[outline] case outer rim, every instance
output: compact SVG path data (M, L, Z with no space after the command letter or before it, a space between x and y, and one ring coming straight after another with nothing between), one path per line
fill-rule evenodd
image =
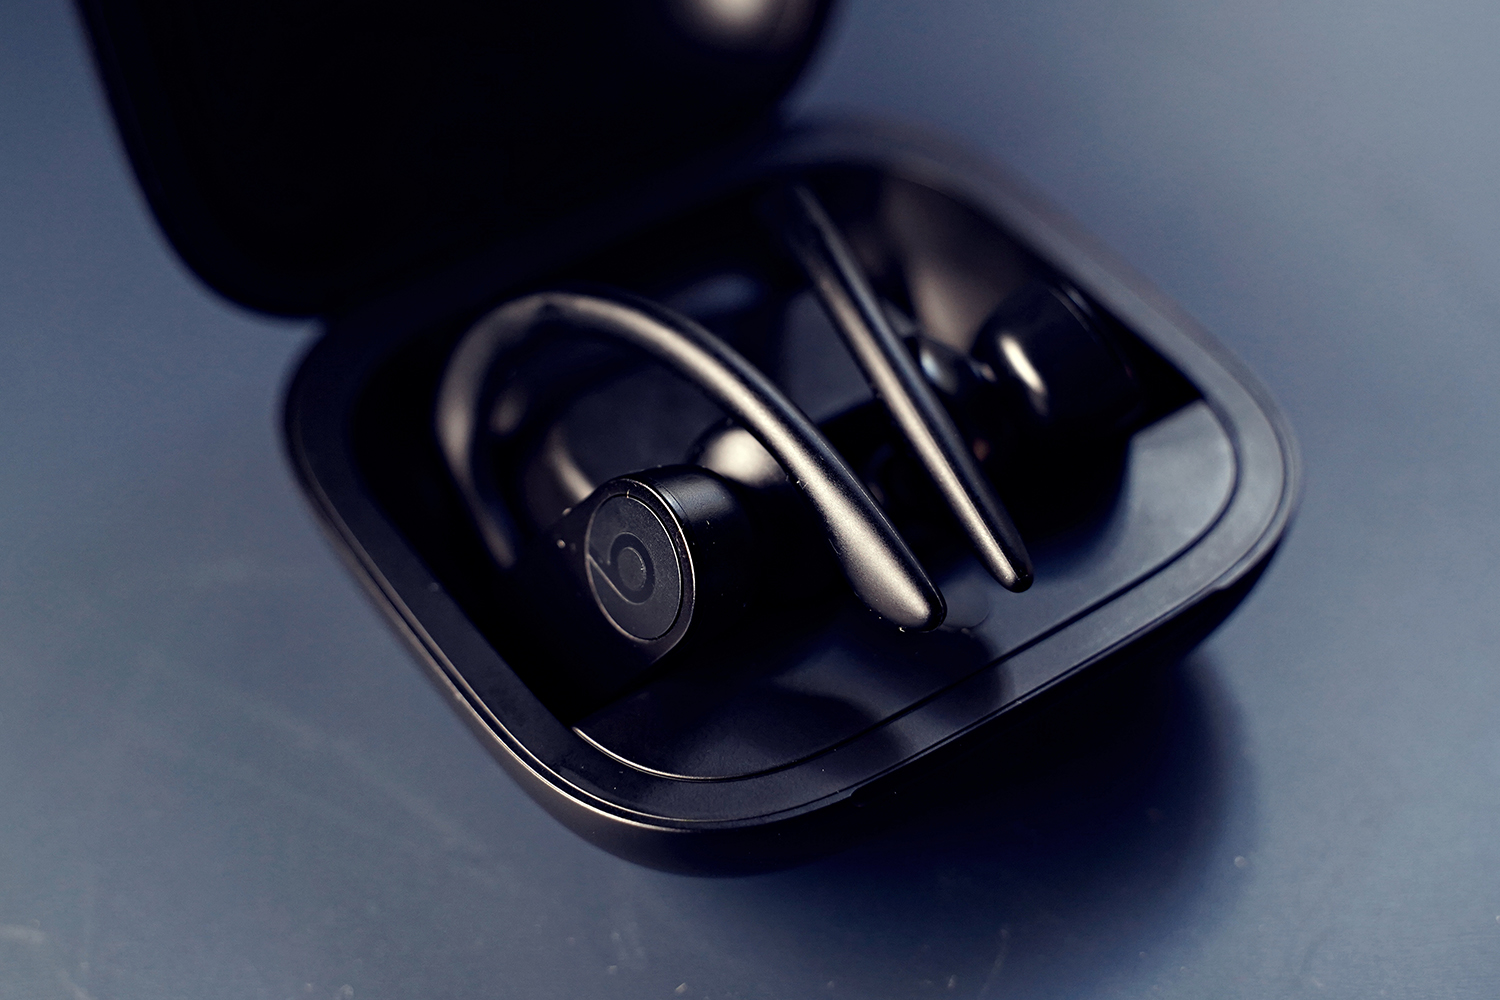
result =
M330 323L327 334L310 349L286 393L286 447L315 512L341 554L442 692L494 756L542 806L585 838L632 860L678 870L720 870L775 864L804 850L852 808L882 797L921 762L962 751L993 721L1095 664L1197 642L1233 609L1270 559L1293 513L1300 486L1300 462L1294 436L1269 394L1235 358L1160 293L1031 191L984 160L913 130L866 124L797 129L723 178L723 189L768 172L829 163L878 164L966 199L995 218L1149 340L1196 384L1232 440L1239 472L1233 493L1218 521L1177 558L1104 603L1150 605L1130 634L1108 642L1096 635L1097 607L889 721L809 760L760 777L706 783L654 778L612 760L563 727L525 689L437 584L362 490L349 452L345 416L371 365L401 336L421 327L439 302L444 314L462 314L504 290L458 268L457 273L418 283ZM797 792L802 779L855 763L860 740L873 732L917 734L981 684L998 682L1004 694L990 710L953 726L894 766ZM504 701L509 727L493 714L443 649L467 664L497 663L499 688L482 694ZM782 785L781 808L723 811L729 786L758 783L751 798L764 801L767 783ZM683 808L683 792L713 785L717 816ZM511 731L522 730L564 749L549 766ZM658 796L658 808L639 807L652 782L677 786ZM1061 652L1075 665L1059 673L1044 666ZM346 497L343 512L333 504L329 487ZM319 392L308 391L316 372Z

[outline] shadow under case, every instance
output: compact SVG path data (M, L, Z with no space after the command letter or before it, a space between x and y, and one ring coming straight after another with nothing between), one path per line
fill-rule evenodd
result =
M628 859L676 870L718 872L777 866L831 848L901 809L919 787L965 794L965 756L1067 678L1182 653L1213 629L1252 587L1286 529L1297 495L1296 442L1268 394L1221 345L1064 218L994 167L927 135L867 122L782 126L774 107L810 54L828 11L810 0L762 3L761 21L713 22L716 4L662 1L623 21L610 4L585 5L566 19L504 4L482 14L455 3L401 16L377 8L350 32L331 6L288 22L251 5L93 0L83 6L123 135L156 214L190 267L240 302L326 322L287 390L284 428L294 469L333 542L458 713L505 768L543 807L586 838ZM487 549L436 439L434 408L454 345L495 306L541 288L604 286L660 302L710 329L771 378L813 420L872 491L943 593L948 617L932 632L903 632L878 619L817 565L821 539L791 533L767 546L775 595L703 641L689 641L622 685L578 688L570 672L612 669L536 603L535 559L502 570ZM1033 556L1036 583L1023 593L1005 592L968 550L767 220L765 199L794 180L818 193L895 323L966 355L987 315L1040 280L1074 288L1139 385L1139 400L1109 433L1073 449L987 441L979 456ZM726 417L700 390L642 355L552 330L506 375L517 383L493 470L527 544L543 549L555 521L602 483L635 470L686 463Z

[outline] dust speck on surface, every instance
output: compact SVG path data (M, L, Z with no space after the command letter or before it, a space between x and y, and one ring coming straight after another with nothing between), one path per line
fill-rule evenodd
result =
M1010 934L1008 925L1002 925L998 933L999 949L990 971L978 994L979 1000L987 1000L997 995L1001 972L1004 966L1008 953Z

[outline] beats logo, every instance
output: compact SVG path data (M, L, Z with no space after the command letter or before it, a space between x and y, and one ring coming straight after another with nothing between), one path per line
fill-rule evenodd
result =
M644 504L626 494L607 497L595 510L588 524L585 543L589 583L597 603L616 627L638 640L654 640L666 634L678 617L683 596L682 576L673 542L661 520Z

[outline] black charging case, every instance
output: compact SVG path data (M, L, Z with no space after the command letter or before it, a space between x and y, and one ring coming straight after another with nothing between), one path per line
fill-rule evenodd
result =
M785 125L775 107L809 57L828 14L820 0L731 4L678 0L651 3L343 5L189 0L83 0L83 10L124 141L157 218L188 265L229 299L275 313L320 317L325 327L286 391L285 430L289 459L329 537L456 711L525 790L574 832L623 857L664 868L712 873L774 866L834 848L900 810L914 788L963 795L972 754L1065 680L1179 655L1220 623L1257 580L1290 522L1300 478L1294 437L1266 391L1221 345L1115 258L1003 171L932 136L869 122ZM948 602L948 621L933 633L902 633L838 596L746 625L603 704L564 706L526 668L547 654L547 637L517 615L462 503L434 438L433 403L452 346L484 313L516 295L564 283L602 283L665 302L707 325L767 372L821 427L838 429L870 408L868 392L757 210L767 191L793 176L815 186L869 268L926 330L953 343L1029 276L1054 275L1076 287L1118 335L1145 388L1146 404L1118 450L1079 477L1085 499L1046 494L1018 517L1035 561L1035 586L1006 593L961 549L914 542ZM549 417L569 473L589 487L624 472L673 462L720 415L691 388L645 362L583 380Z

